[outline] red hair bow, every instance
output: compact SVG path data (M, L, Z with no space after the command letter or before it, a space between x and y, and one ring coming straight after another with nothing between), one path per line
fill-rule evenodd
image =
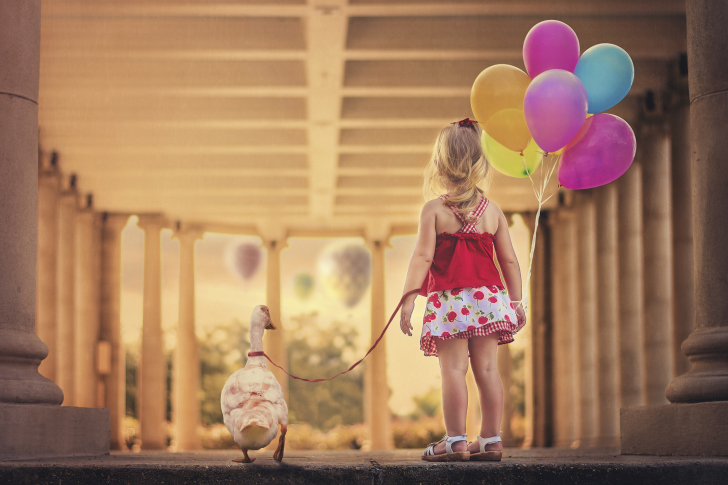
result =
M457 124L462 127L469 127L474 128L474 124L479 123L475 120L472 120L468 118L463 119L457 122L452 122L451 124Z

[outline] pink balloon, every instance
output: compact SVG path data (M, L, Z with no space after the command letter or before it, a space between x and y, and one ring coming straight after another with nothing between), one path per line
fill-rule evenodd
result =
M244 243L237 247L235 251L235 265L238 272L243 279L247 280L253 276L257 270L261 259L261 251L257 245L250 243Z
M539 147L548 152L554 152L565 146L577 133L581 127L587 115L588 103L587 93L581 81L571 72L556 69L542 73L532 81L526 91L524 99L524 112L527 125L534 140Z
M533 79L543 72L553 69L560 69L573 72L579 59L579 43L575 32L565 23L554 20L547 20L534 25L526 36L523 47L523 58L529 76Z
M619 117L609 114L601 113L588 118L575 138L566 146L562 155L558 175L559 183L569 189L586 189L605 185L615 180L625 173L634 160L636 149L636 141L635 136L629 124Z

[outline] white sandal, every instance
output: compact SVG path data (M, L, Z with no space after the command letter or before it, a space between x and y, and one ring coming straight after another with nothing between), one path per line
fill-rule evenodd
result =
M452 452L452 443L462 441L467 441L467 435L451 437L445 434L443 438L437 442L429 444L422 456L422 460L434 462L455 461L468 461L470 457L470 452L468 451ZM446 453L440 454L434 454L434 447L442 441L445 441L445 445Z
M470 460L477 461L501 461L503 451L499 450L486 451L485 446L489 444L501 442L500 434L496 436L488 438L482 438L479 434L477 437L479 444L479 453L471 453Z

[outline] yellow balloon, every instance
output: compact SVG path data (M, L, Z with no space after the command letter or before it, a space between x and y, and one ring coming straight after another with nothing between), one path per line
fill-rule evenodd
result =
M525 150L532 138L525 120L524 111L521 109L504 109L491 116L489 120L483 125L483 130L495 140L508 149L519 152Z
M502 110L511 109L523 110L523 105L525 93L531 81L527 74L513 66L505 64L498 64L487 68L478 75L471 89L471 106L474 116L481 125L486 124L491 117Z
M494 139L488 133L483 132L481 136L481 142L484 154L491 166L500 172L511 177L522 178L527 177L529 173L533 174L540 164L542 160L542 154L540 149L532 139L529 142L522 155L520 151L514 151L507 148Z

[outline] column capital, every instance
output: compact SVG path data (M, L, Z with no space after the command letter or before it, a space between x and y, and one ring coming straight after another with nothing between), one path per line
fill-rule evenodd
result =
M162 214L142 214L138 216L138 220L137 225L141 230L147 231L147 229L156 229L160 230L168 226L169 222L167 218Z
M187 242L193 242L199 239L203 239L205 232L206 232L202 226L195 224L184 223L178 220L173 231L172 238Z
M257 228L258 234L267 250L275 250L273 249L281 250L288 247L288 229L280 225L264 224L260 224Z
M128 222L130 214L102 212L102 218L105 231L121 232L124 228Z
M379 248L390 248L391 246L390 240L391 236L391 228L389 224L383 223L371 223L366 226L364 239L367 246L371 250Z

